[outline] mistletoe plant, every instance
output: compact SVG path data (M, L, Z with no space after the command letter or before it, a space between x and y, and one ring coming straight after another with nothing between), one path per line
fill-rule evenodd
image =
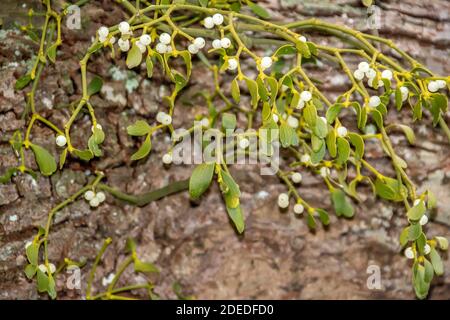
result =
M23 118L27 120L27 128L14 134L9 142L21 161L17 166L9 169L1 179L4 183L16 174L29 173L35 175L25 164L25 152L32 151L42 175L51 176L59 167L50 152L30 140L32 129L39 121L55 132L55 142L60 149L59 170L63 168L69 156L84 161L103 156L101 145L107 137L96 117L96 109L90 98L102 88L102 78L87 73L87 66L92 56L106 50L110 52L113 61L126 58L126 64L131 70L145 64L148 78L152 78L154 68L160 68L172 85L172 92L165 97L154 120L140 120L128 127L128 133L142 141L132 160L145 159L151 153L152 137L157 131L170 135L172 140L162 160L168 166L174 161L174 151L182 139L198 130L213 133L217 139L232 138L215 149L213 160L196 165L189 180L176 182L165 187L142 195L128 195L101 182L107 178L101 171L85 187L51 210L47 224L27 246L28 265L25 272L29 278L37 277L39 291L49 293L53 299L56 295L54 273L57 269L50 262L48 256L48 239L53 216L62 208L83 196L93 209L105 201L105 192L119 199L140 206L173 193L188 189L193 199L199 199L215 179L220 187L228 214L238 233L245 232L245 223L240 201L240 188L228 169L234 159L227 156L230 149L247 156L255 143L263 147L265 156L273 156L277 140L285 153L277 174L288 190L278 196L279 208L288 208L292 198L294 213L305 217L308 226L314 230L318 220L324 225L329 225L329 215L326 210L312 206L299 192L303 172L307 169L322 179L329 190L336 215L351 219L354 214L351 198L360 201L356 188L361 184L370 185L377 197L404 204L406 213L405 226L398 239L406 257L412 260L412 278L417 298L426 298L434 274L441 275L444 271L438 249L447 250L448 242L444 237L427 238L425 231L429 213L436 205L436 200L430 190L418 195L415 185L407 175L407 164L395 151L389 135L390 130L401 129L410 143L414 144L414 131L402 123L387 123L387 110L409 108L414 121L431 116L434 125L439 125L450 141L450 132L443 118L449 104L445 93L450 83L450 77L438 76L387 39L315 19L289 23L271 22L268 11L249 0L132 1L115 0L130 18L112 26L101 26L96 32L95 39L80 62L82 93L62 129L41 115L36 107L35 95L43 69L56 62L58 48L62 44L61 21L67 13L67 6L55 10L51 0L42 0L47 9L42 30L36 29L31 22L22 28L41 45L32 69L15 83L17 89L29 88ZM212 93L205 90L195 97L205 106L205 111L190 128L179 134L171 120L177 116L177 99L181 92L188 90L193 64L203 63L209 68L214 85ZM322 83L308 74L307 67L319 61L327 61L346 74L350 84L333 102L321 89ZM395 170L395 177L386 176L365 160L365 142L369 139L378 141ZM86 110L93 126L84 148L73 146L71 138L71 127ZM305 36L307 32L318 32L339 40L336 47L316 43ZM356 57L360 60L358 65L349 62ZM396 53L392 56L385 54L385 49ZM201 145L204 151L207 147L205 138ZM237 130L239 114L239 123L245 130ZM111 297L111 290L101 298ZM356 118L349 113L347 109L354 111ZM81 5L89 1L83 0L76 4Z

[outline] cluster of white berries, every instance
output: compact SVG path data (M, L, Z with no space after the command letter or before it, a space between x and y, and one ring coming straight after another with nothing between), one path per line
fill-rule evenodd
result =
M200 37L198 37L193 40L193 41L188 47L188 51L192 54L197 54L199 51L200 50L204 48L206 43L204 38Z
M435 81L430 81L428 84L428 90L433 93L439 91L437 90L443 89L447 86L446 81L442 80L437 80Z
M64 147L66 145L67 141L66 137L63 135L58 135L55 140L57 146L62 147Z
M127 39L123 39L122 37L132 35L131 29L129 23L125 21L123 21L119 24L118 28L121 33L122 36L118 41L118 44L121 51L126 52L130 49L130 41Z
M226 49L230 47L231 45L231 41L229 38L225 37L224 37L220 39L216 39L212 41L212 45L213 49L218 49L222 48Z
M218 14L215 14L211 17L206 17L204 20L204 24L205 28L210 29L214 28L214 26L219 26L223 24L224 20L224 18L222 14L216 13Z
M367 77L369 86L374 87L374 83L373 82L377 75L377 74L376 70L370 67L369 63L368 63L364 61L360 63L359 62L358 68L359 69L355 70L353 75L356 80L360 81L364 79L364 77ZM392 80L393 76L393 74L391 70L385 69L381 74L381 78L383 79ZM378 87L380 87L384 84L382 82L378 82Z
M171 45L170 44L172 40L171 35L167 33L162 33L159 37L159 42L156 44L155 49L158 53L162 54L167 53L171 53L173 49Z
M103 43L107 40L109 33L109 29L107 27L103 26L98 29L98 33L99 41ZM113 37L111 37L110 42L113 44L115 42L115 38Z
M161 111L157 113L156 120L160 123L164 125L170 125L172 122L172 117L166 113Z
M280 193L278 197L278 206L283 209L286 209L289 205L289 198L288 194L284 193ZM300 203L296 203L293 209L295 214L302 214L304 211L304 206Z
M312 98L312 93L309 91L302 91L300 95L300 98L297 106L295 107L298 109L302 109L305 105L305 103L310 101Z
M89 190L84 193L84 197L86 201L88 201L90 206L93 207L98 207L100 203L104 202L106 198L105 194L103 192L99 192L95 193L94 191L90 190Z

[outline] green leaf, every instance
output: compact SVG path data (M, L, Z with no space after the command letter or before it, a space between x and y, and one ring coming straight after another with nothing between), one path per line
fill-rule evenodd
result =
M304 108L303 115L306 121L310 128L314 128L316 124L317 118L317 111L314 105L310 104L306 104L308 105Z
M60 155L59 167L60 171L63 167L65 163L67 156L68 148L65 148Z
M227 209L228 214L234 225L239 234L243 233L245 229L245 223L243 214L240 206L239 204L236 208L226 207Z
M275 51L274 56L292 55L297 53L297 50L294 45L288 44L281 46Z
M326 144L331 157L335 158L337 154L336 137L336 131L334 130L330 130L326 138Z
M409 239L409 227L407 227L403 229L400 235L399 240L401 247L403 247L408 243Z
M282 123L280 127L280 140L283 147L286 148L290 146L294 146L298 145L299 141L294 128L290 127L287 123Z
M328 134L328 126L327 122L320 120L321 121L316 121L316 124L314 128L313 129L314 134L321 138L325 138Z
M253 13L255 14L261 18L265 19L269 19L270 17L270 15L266 9L257 4L251 3L251 2L248 4Z
M225 130L229 130L234 131L236 127L237 120L236 119L236 115L231 113L223 113L222 118L222 126Z
M129 135L134 136L142 136L146 135L150 133L152 129L150 125L145 121L141 120L139 120L134 123L134 124L127 127L127 131Z
M272 105L274 103L278 93L278 82L275 78L271 77L267 77L266 80L268 85L270 89L270 104Z
M186 83L190 78L192 70L192 58L190 52L186 50L179 52L179 54L183 59L185 63L186 67Z
M311 160L312 164L316 164L323 160L324 157L326 152L326 144L324 143L322 143L321 149L317 151L313 151L311 154Z
M5 173L1 176L0 177L0 183L6 183L10 181L13 175L17 172L18 172L18 169L13 167L14 168L8 168Z
M132 46L128 53L126 61L126 64L129 69L135 68L135 67L139 66L142 61L143 54L141 52L139 48L136 43L132 45Z
M403 199L400 192L403 188L403 192L405 192L406 187L402 184L397 181L397 180L387 177L383 177L383 181L379 178L376 179L375 184L375 188L377 195L381 197L382 198L393 201L402 201Z
M439 246L442 250L447 250L449 245L449 243L447 239L448 238L437 236L436 235L435 239Z
M356 155L359 159L362 159L364 155L364 142L363 138L359 135L355 133L348 133L348 137L352 145L355 147L355 151Z
M16 90L20 90L24 88L29 84L32 79L30 74L26 74L18 79L17 80L15 84L15 88Z
M89 149L85 150L80 150L76 149L73 151L76 156L82 160L87 161L91 160L94 156L94 155Z
M197 199L208 189L212 179L214 173L215 163L206 164L208 163L204 163L199 165L194 169L190 178L189 185L189 194L192 199Z
M44 273L38 268L37 271L37 281L38 291L42 293L43 292L47 292L47 291L49 287L49 280L48 276Z
M425 270L424 277L424 281L428 283L431 283L432 280L434 275L434 271L432 263L431 263L426 259L424 259L424 264Z
M149 133L139 149L138 150L138 151L131 156L131 160L138 160L143 158L147 156L151 150L152 145L151 140L151 136Z
M56 285L54 280L52 276L50 276L52 275L48 276L48 283L47 292L51 299L55 299L57 295L56 290Z
M208 5L208 0L198 0L199 4L203 7L207 7Z
M249 78L245 78L246 83L251 96L251 103L253 108L256 108L258 103L259 98L258 91L258 87L257 83L253 80Z
M157 267L151 263L144 262L138 259L135 259L134 262L134 269L136 272L151 273L158 273L159 271Z
M307 224L310 229L315 229L316 227L316 223L314 217L310 214L308 214L307 217Z
M91 151L93 155L98 157L102 156L102 152L98 145L95 141L95 138L93 134L88 140L88 147L90 151Z
M369 112L371 112L372 117L377 125L378 128L382 128L383 126L383 117L379 110L373 109Z
M326 111L326 118L328 123L331 124L333 123L339 114L343 107L343 105L338 103L333 105Z
M350 153L350 146L347 140L343 138L339 137L337 139L337 163L342 164L343 164L348 160Z
M402 94L400 88L397 88L395 91L395 103L397 110L401 110L401 109L403 105L403 99Z
M146 59L146 64L147 76L148 78L152 78L153 74L153 69L154 67L153 62L150 56L147 56Z
M24 271L28 279L32 279L36 273L37 269L37 267L36 265L28 264L25 268L25 270Z
M432 247L429 256L435 272L437 276L438 275L442 275L444 273L444 269L442 260L437 251L433 248Z
M316 213L317 211L319 214L319 218L324 226L325 226L329 225L330 221L329 217L328 212L322 209L316 209Z
M241 194L240 189L238 185L234 180L232 176L227 172L225 171L221 171L222 181L224 185L222 186L222 190L224 193L229 195L230 197L239 198ZM234 207L236 206L231 206Z
M331 195L334 208L337 215L337 216L341 216L341 215L347 218L350 218L354 216L354 210L353 206L349 203L345 194L342 190L338 189L336 189L332 191Z
M429 283L425 282L425 267L419 264L416 264L413 268L413 279L414 287L416 295L419 299L423 299L427 296L429 288Z
M433 117L433 124L436 125L441 117L441 113L445 113L447 111L448 105L448 100L446 96L438 93L439 94L433 94L431 97L431 107L430 112L432 113Z
M31 264L35 266L38 265L39 244L37 243L32 242L26 249L26 255L29 262Z
M422 232L422 228L420 224L418 223L414 223L416 224L411 224L409 228L408 229L408 239L411 241L413 241L419 238Z
M57 44L52 44L47 50L47 55L49 59L52 63L54 63L56 62L57 46L58 48Z
M88 85L87 92L88 90L88 95L91 96L99 92L100 92L101 89L103 85L103 81L101 77L95 75Z
M408 141L411 145L414 145L415 143L415 136L414 132L409 126L401 124L395 124L395 126L401 129L404 133Z
M57 169L57 165L55 160L51 154L44 148L38 145L33 144L29 144L32 149L35 155L36 161L42 174L46 176L52 175L56 170Z
M415 221L418 221L423 215L426 211L426 209L425 205L423 201L420 201L418 204L412 207L408 210L407 215L408 219Z
M240 90L237 78L234 78L232 82L231 83L231 93L233 98L236 103L239 103L240 101Z

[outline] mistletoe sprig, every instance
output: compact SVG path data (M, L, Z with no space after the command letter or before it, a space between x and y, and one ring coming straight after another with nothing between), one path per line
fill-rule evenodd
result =
M20 165L7 171L1 181L8 181L14 173L32 172L24 165L24 153L31 147L42 175L52 175L57 169L57 163L48 151L30 141L30 132L36 122L41 122L56 133L55 143L62 149L59 164L61 170L68 155L86 161L103 156L101 145L107 137L97 119L90 98L101 90L102 80L97 76L88 77L87 66L92 56L102 50L109 50L113 60L124 58L129 69L136 68L145 63L148 78L152 78L154 68L160 66L165 77L173 83L170 95L164 97L164 103L153 121L140 120L128 127L129 135L142 138L140 148L131 156L132 160L144 159L151 153L153 135L157 132L170 133L172 142L162 160L165 165L172 164L174 151L181 139L197 130L213 132L219 140L231 135L232 141L216 150L215 160L197 165L188 181L182 181L162 189L139 196L129 195L101 183L102 175L50 212L48 227L37 235L36 242L44 245L44 267L52 269L46 252L49 228L54 213L83 195L94 209L106 198L103 191L130 203L140 205L188 188L192 199L199 199L215 179L220 187L229 217L239 234L245 231L245 221L241 206L239 186L230 173L227 152L236 149L238 154L248 155L254 143L266 146L265 154L271 156L276 139L290 156L276 173L289 191L278 196L279 208L288 209L292 197L295 201L294 214L304 215L309 228L317 228L317 218L324 225L330 224L329 213L308 203L299 190L303 171L308 170L320 177L328 187L336 215L351 219L354 214L352 201L359 201L357 186L363 183L371 186L375 195L383 199L402 203L406 209L407 226L401 233L399 242L407 258L413 260L413 284L418 298L426 298L434 274L440 275L445 271L437 249L447 250L449 241L444 237L427 238L425 231L429 213L436 205L436 199L430 190L418 195L415 186L407 174L407 164L395 151L388 133L394 129L402 130L411 144L415 139L413 129L401 123L386 123L388 110L410 108L414 121L431 116L434 125L439 125L450 141L450 131L443 117L448 107L447 90L450 84L450 78L436 75L389 40L341 26L314 19L284 24L269 21L270 16L266 10L251 1L138 1L115 0L131 17L113 26L102 26L97 30L95 39L80 62L82 94L63 130L37 113L34 96L42 69L55 60L57 49L61 43L61 15L53 11L50 0L44 0L47 12L40 42L40 49L33 69L16 83L17 90L32 85L24 115L29 120L24 140L20 132L15 133L10 143L22 161ZM173 127L172 120L177 115L176 102L179 95L188 87L196 57L211 70L214 86L213 92L204 91L197 95L207 107L206 114L197 115L198 122L181 134ZM307 65L323 60L333 63L348 77L351 86L334 101L330 101L321 89L321 83L308 75ZM391 161L396 176L387 177L365 160L365 141L369 139L376 139ZM85 108L93 124L84 150L77 148L71 142L71 128ZM306 37L308 31L318 31L343 40L340 47L317 44ZM348 108L356 113L355 131L349 128ZM392 57L377 49L378 45L394 50L400 58ZM245 131L238 131L237 117L240 113L246 120ZM349 56L361 59L357 66L350 64ZM356 172L355 178L348 174L349 167ZM33 257L32 270L39 269ZM261 55L261 49L271 53Z

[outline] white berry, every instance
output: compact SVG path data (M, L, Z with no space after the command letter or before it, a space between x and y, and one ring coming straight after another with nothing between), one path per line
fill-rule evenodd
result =
M155 48L158 53L163 54L167 52L167 47L166 45L162 43L158 43Z
M358 69L354 71L354 75L353 73L355 79L359 81L363 79L365 75L364 72L359 69Z
M221 41L221 46L224 48L229 48L231 46L231 42L230 39L225 37L226 38L222 38Z
M299 120L296 118L292 116L288 116L287 121L288 125L293 128L297 128L299 125Z
M291 178L294 183L300 183L302 181L302 177L301 173L297 172L296 172L292 174Z
M405 249L404 254L406 258L410 259L414 259L414 255L415 256L413 251L411 247L409 247Z
M208 17L204 19L204 24L205 28L210 29L212 29L214 26L214 22L212 17Z
M95 197L96 197L99 202L100 203L104 202L106 198L106 197L104 193L105 192L101 192L101 191L97 193Z
M381 103L381 99L377 96L372 96L371 98L370 96L369 102L369 106L372 107L376 107L380 105Z
M228 60L228 69L231 70L235 70L238 66L238 61L234 58L232 58Z
M437 92L439 89L439 85L436 81L432 81L428 83L428 90L431 92Z
M192 54L197 54L199 50L198 47L195 46L195 44L190 44L188 47L188 51Z
M159 37L159 41L164 44L166 45L170 44L171 40L171 35L167 33L162 33Z
M431 248L429 244L425 244L424 249L424 254L426 254L426 255L430 253L431 252Z
M271 57L266 56L261 59L261 67L264 69L270 68L271 67L273 62Z
M289 205L289 198L288 194L284 193L281 193L278 197L278 206L281 208L287 208Z
M297 214L302 214L304 211L304 206L302 204L298 203L294 205L294 213Z
M373 69L371 68L365 73L368 79L372 79L376 77L376 71Z
M209 127L210 123L209 119L207 118L203 118L201 121L202 128L203 127Z
M221 40L219 39L215 39L214 41L213 39L212 46L214 49L218 49L222 48Z
M330 169L326 167L322 167L321 169L320 167L320 175L324 178L328 177L330 173Z
M358 66L358 69L365 73L365 72L369 71L370 67L370 65L366 62L365 61L361 62Z
M119 47L121 51L126 52L130 49L130 45L129 40L127 40L119 39L118 42Z
M402 96L402 100L403 102L408 99L409 93L409 89L407 87L403 86L402 87L401 85L400 90Z
M92 200L93 198L94 200L95 194L93 191L89 190L84 193L84 198L88 201Z
M58 135L56 138L56 142L57 146L62 147L66 145L67 141L66 137L63 135Z
M32 246L32 241L27 241L25 245L25 249L27 249L31 244Z
M347 136L348 131L346 127L342 126L341 126L337 128L337 134L339 137L343 137Z
M446 81L442 80L436 80L437 85L439 89L443 89L447 86Z
M300 41L306 43L307 42L307 38L305 36L301 36L297 39Z
M239 147L242 149L246 149L249 145L250 143L248 139L246 138L244 138L240 140L239 143Z
M109 34L109 29L107 27L103 26L99 28L98 33L99 37L104 38L106 38Z
M89 201L89 205L92 207L98 207L99 203L100 204L99 200L95 197Z
M123 34L125 34L129 32L130 30L130 26L128 22L124 21L120 23L118 29L119 27L119 31Z
M310 156L311 155L305 154L301 156L300 161L304 163L309 163L311 159Z
M278 123L279 119L278 115L277 114L273 114L272 117L274 122L277 123Z
M224 19L223 15L218 13L212 16L212 20L215 25L221 25L223 23Z
M305 101L306 102L310 101L312 99L312 95L311 92L307 91L303 91L300 95L301 100Z
M165 164L171 164L173 160L172 155L168 153L166 154L164 154L162 158L162 162Z
M44 264L40 264L38 267L41 272L45 273L47 272L47 268Z
M141 36L139 41L141 41L139 42L146 46L150 44L151 44L151 37L147 34L145 34Z
M428 220L429 220L427 215L423 215L420 219L419 222L421 226L422 224L422 226L426 224L427 224Z
M306 102L301 99L299 99L299 101L296 107L296 109L300 109L304 108L305 104L305 103Z
M204 48L205 44L206 43L204 38L200 37L198 37L194 39L193 44L199 49L200 49Z
M51 274L55 273L56 269L56 267L53 263L49 263L48 265L47 272L48 270L50 274Z
M145 53L146 50L146 46L139 41L135 43L137 44L136 45L139 49L141 53Z
M381 78L383 79L392 80L393 76L393 74L391 70L384 70L381 74Z

